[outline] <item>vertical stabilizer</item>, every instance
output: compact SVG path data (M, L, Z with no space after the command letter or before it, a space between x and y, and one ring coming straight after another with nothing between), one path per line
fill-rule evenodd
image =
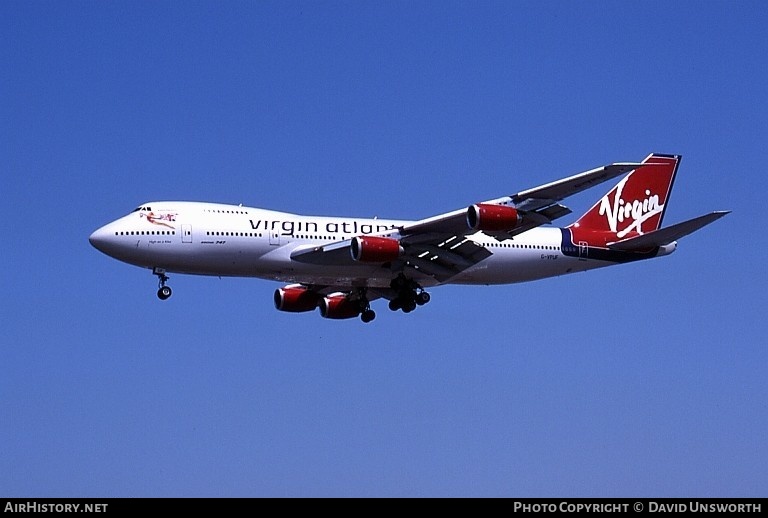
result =
M650 154L643 162L643 166L637 168L626 176L573 224L568 227L581 234L586 232L612 236L615 241L651 232L660 228L674 180L681 159L679 155Z

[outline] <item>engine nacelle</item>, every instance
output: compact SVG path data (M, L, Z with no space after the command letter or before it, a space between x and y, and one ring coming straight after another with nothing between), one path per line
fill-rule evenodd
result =
M277 310L289 312L305 312L314 310L318 305L322 297L317 293L302 286L287 286L274 291L274 302Z
M385 262L394 260L404 253L404 251L398 240L386 237L366 236L359 236L352 239L351 244L351 255L354 260L362 262Z
M522 222L522 217L516 208L501 205L481 204L477 204L469 207L467 211L467 225L472 229L486 231L509 231L519 226Z
M319 305L321 317L331 319L347 319L357 317L361 312L361 308L358 301L351 301L344 295L334 295L322 298Z

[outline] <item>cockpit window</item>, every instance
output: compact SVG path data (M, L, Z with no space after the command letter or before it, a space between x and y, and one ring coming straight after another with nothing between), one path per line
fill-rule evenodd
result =
M151 207L147 206L146 207L142 206L143 207L138 207L132 211L130 212L144 211L151 212Z

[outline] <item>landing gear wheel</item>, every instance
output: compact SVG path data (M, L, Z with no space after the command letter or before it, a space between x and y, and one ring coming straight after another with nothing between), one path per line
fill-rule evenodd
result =
M429 293L425 291L418 283L411 279L400 273L397 277L391 280L390 284L390 288L395 291L396 295L389 303L389 309L393 311L400 309L405 313L410 313L417 307L428 303L431 298Z
M374 320L376 315L374 311L370 309L365 309L361 314L361 319L364 323L368 323Z
M160 300L165 300L169 298L172 294L172 291L170 287L166 286L163 286L158 289L157 295Z
M157 295L160 300L164 300L168 299L172 295L172 291L170 287L166 286L166 283L169 279L167 275L165 275L165 270L161 268L153 268L153 275L157 276L159 280L158 284L159 288L157 292Z

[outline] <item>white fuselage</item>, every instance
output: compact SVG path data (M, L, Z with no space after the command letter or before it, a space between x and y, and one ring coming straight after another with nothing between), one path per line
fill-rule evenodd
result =
M147 268L160 268L168 272L204 275L256 277L284 282L309 283L329 286L388 287L392 279L392 272L378 264L351 262L344 265L309 264L291 259L291 252L329 245L364 235L375 235L399 238L398 228L412 222L396 220L305 216L242 206L197 202L153 202L95 231L90 238L91 243L101 251L124 262ZM563 253L563 232L559 228L544 227L533 229L511 239L499 241L479 231L468 238L492 252L489 256L443 283L474 284L501 284L527 281L606 266L614 263ZM430 277L413 276L423 287L441 284Z

